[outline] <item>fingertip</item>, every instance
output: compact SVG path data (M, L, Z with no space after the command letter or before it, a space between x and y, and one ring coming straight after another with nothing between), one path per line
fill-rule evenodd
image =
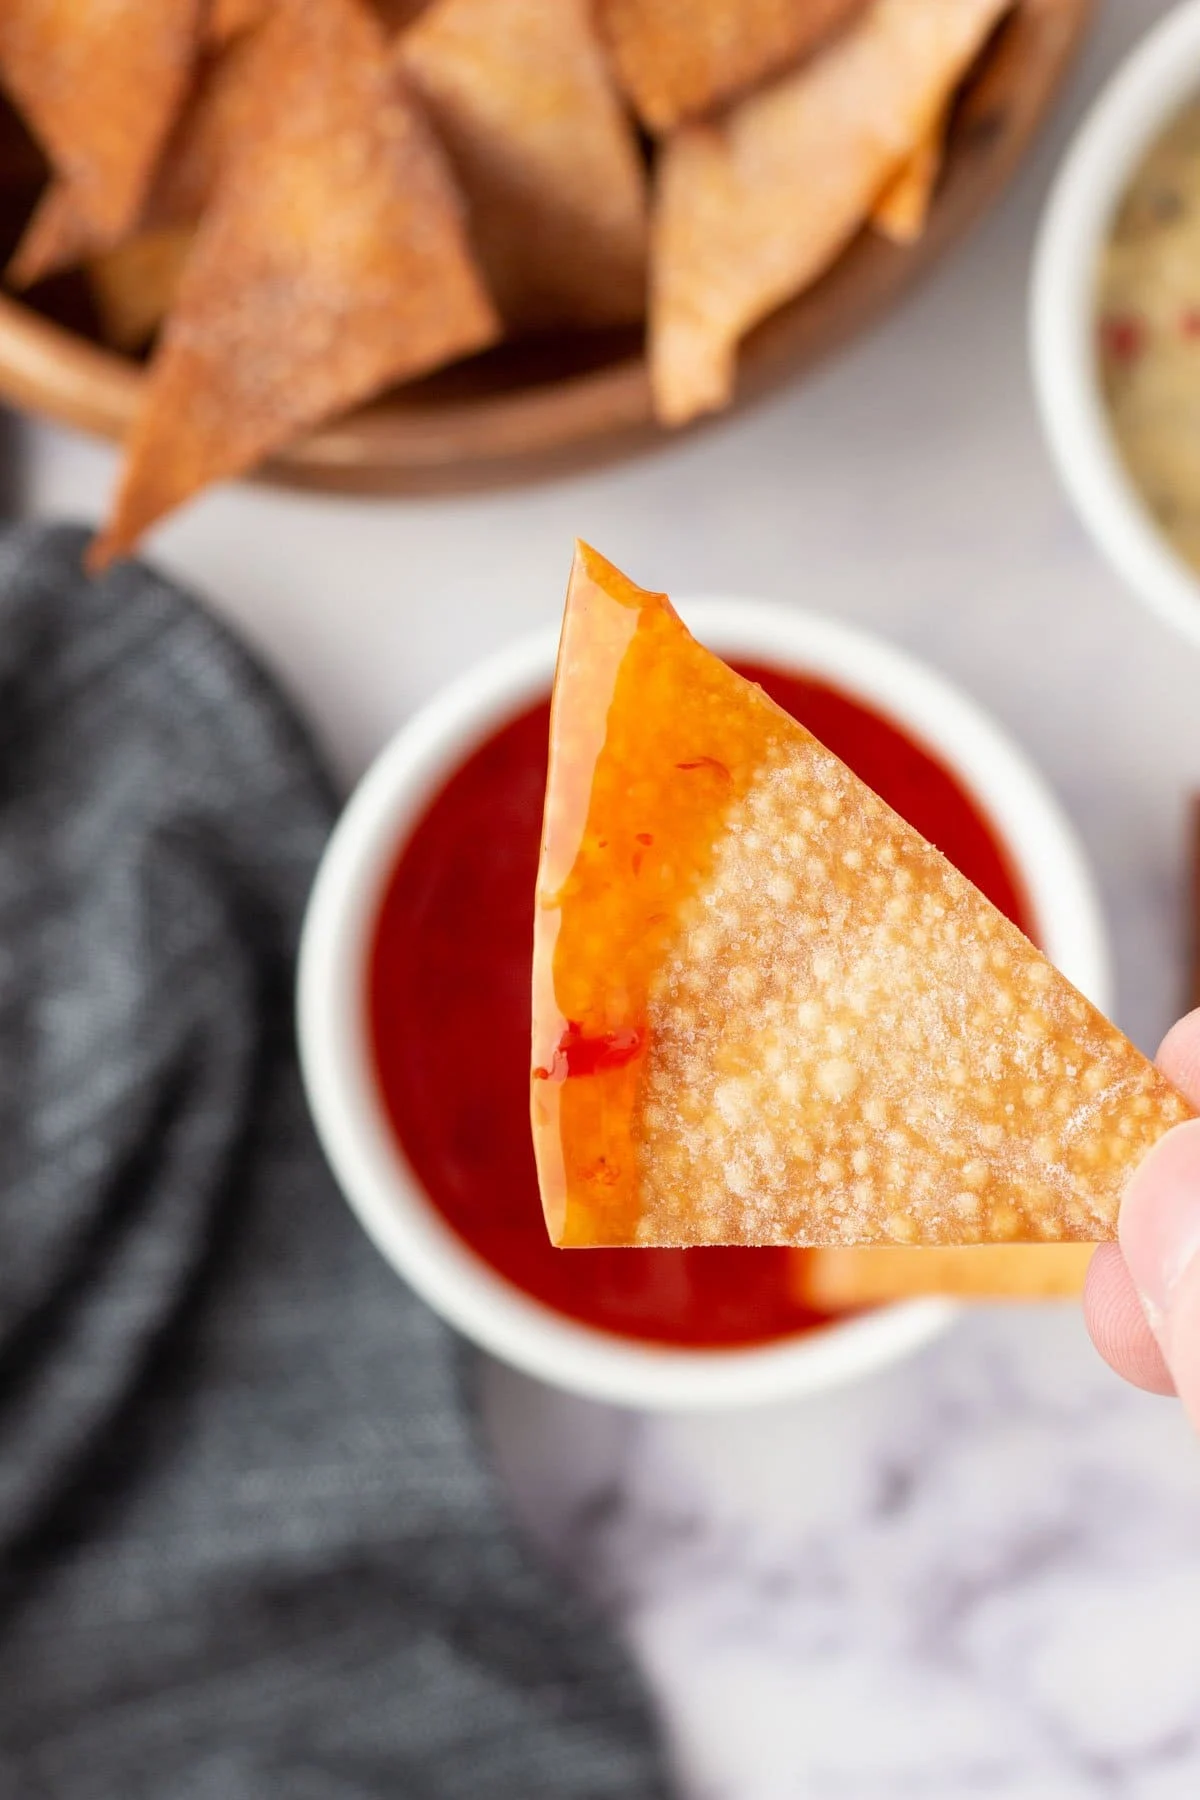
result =
M1154 1144L1130 1177L1122 1199L1118 1223L1119 1243L1136 1289L1156 1320L1168 1310L1173 1292L1185 1268L1200 1252L1200 1119L1194 1119L1171 1129Z
M1088 1267L1083 1300L1085 1322L1096 1350L1115 1372L1139 1388L1160 1395L1173 1395L1176 1389L1162 1352L1148 1324L1122 1252L1116 1244L1100 1244Z
M1161 1043L1155 1061L1164 1075L1194 1106L1200 1106L1200 1007L1186 1015L1172 1026Z
M1200 1431L1200 1262L1193 1261L1183 1273L1173 1295L1170 1313L1164 1323L1163 1337L1170 1366L1174 1374L1176 1391L1194 1428Z

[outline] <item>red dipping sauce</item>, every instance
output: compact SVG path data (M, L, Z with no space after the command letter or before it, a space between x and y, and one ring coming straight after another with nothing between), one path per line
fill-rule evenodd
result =
M374 1062L385 1108L403 1151L429 1197L460 1237L504 1278L560 1313L621 1336L668 1345L713 1348L759 1344L824 1322L789 1295L788 1251L781 1249L557 1250L547 1238L536 1180L529 1124L530 992L533 903L547 765L549 701L516 717L483 744L447 781L401 851L382 904L370 953L367 1002ZM820 683L741 663L738 668L804 724L932 842L1023 930L1031 926L1028 909L1004 851L980 810L953 774L889 722L856 701Z

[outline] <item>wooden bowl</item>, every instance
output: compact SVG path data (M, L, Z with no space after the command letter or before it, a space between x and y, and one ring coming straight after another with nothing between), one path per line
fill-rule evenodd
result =
M674 436L654 422L640 333L574 334L504 346L388 394L298 439L259 471L268 480L337 491L394 494L459 491L518 482L593 465L645 449ZM806 368L882 313L998 195L1028 147L1087 25L1092 0L1020 0L961 93L950 132L945 169L924 233L912 247L898 248L868 229L861 233L823 279L756 328L742 348L735 406L745 405ZM0 294L0 398L83 430L120 441L134 416L145 377L143 365L99 345L81 277L46 283L31 304ZM0 251L14 243L43 176L36 156L11 122L0 152Z

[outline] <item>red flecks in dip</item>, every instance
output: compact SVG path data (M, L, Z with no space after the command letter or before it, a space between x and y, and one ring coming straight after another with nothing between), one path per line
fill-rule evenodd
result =
M1132 362L1141 352L1144 347L1146 334L1144 322L1135 315L1110 315L1101 319L1099 325L1100 348L1104 356L1118 363Z
M1177 554L1200 570L1200 355L1200 101L1190 98L1139 158L1111 219L1096 269L1097 371L1109 418L1114 446L1153 520Z

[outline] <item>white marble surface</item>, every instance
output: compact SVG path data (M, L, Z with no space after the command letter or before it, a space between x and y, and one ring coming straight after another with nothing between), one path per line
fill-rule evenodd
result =
M1200 1457L1171 1405L1126 1392L1094 1359L1071 1311L978 1314L921 1357L841 1394L738 1418L675 1420L628 1416L560 1397L502 1370L488 1371L488 1416L521 1509L553 1553L570 1557L631 1634L660 1698L685 1793L694 1800L1191 1800L1200 1794ZM1025 364L1024 292L1033 223L1066 128L1107 68L1162 7L1151 0L1110 0L1054 125L1006 201L895 317L813 378L747 417L626 467L517 494L410 505L330 501L247 488L212 495L159 535L159 559L204 591L256 643L310 716L349 779L416 703L471 658L558 612L572 535L584 534L645 583L684 592L745 592L825 610L885 633L953 676L1022 739L1073 813L1098 869L1118 952L1121 1022L1150 1048L1181 1000L1183 802L1200 784L1200 660L1120 592L1067 513L1038 438ZM48 428L27 430L29 504L35 512L97 514L113 473L109 452Z
M660 1696L686 1795L708 1800L1140 1800L1194 1800L1200 1789L1200 1456L1174 1406L1122 1391L1087 1346L1079 1319L1067 1309L1039 1308L1016 1320L981 1312L935 1349L883 1376L817 1400L719 1421L648 1419L533 1392L520 1377L493 1370L490 1415L504 1463L546 1542L624 1622Z

